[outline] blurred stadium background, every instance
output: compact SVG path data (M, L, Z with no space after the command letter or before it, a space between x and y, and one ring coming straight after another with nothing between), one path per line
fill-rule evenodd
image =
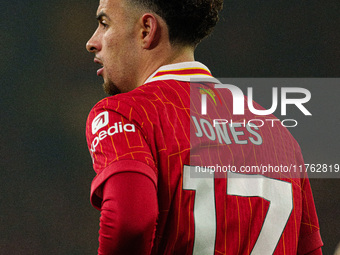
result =
M90 0L4 0L1 5L2 15L0 39L2 47L1 60L1 94L0 98L1 114L1 161L0 254L83 254L96 254L99 223L99 213L89 205L90 182L94 176L85 138L85 122L89 111L96 102L105 96L101 88L102 79L95 76L97 67L93 62L93 55L86 52L85 45L96 27L95 12L99 2ZM254 1L247 0L243 1L226 0L221 19L213 35L198 47L196 58L207 65L216 77L339 77L340 52L339 45L339 2L334 0ZM309 107L314 116L292 132L302 148L307 163L339 163L339 85L323 90L322 85L314 89ZM333 254L340 239L340 179L311 179L312 186L324 243L324 254Z

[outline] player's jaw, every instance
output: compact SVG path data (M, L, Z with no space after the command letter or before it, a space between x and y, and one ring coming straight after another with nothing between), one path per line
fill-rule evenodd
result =
M94 61L96 63L102 66L97 70L97 74L98 76L102 76L104 81L103 84L103 86L104 92L110 95L114 95L120 93L122 93L121 92L113 82L114 81L110 80L108 76L105 71L105 66L102 60L102 59L97 56L95 56Z
M121 90L113 83L114 82L108 79L104 79L103 86L104 92L109 95L115 95L121 93Z

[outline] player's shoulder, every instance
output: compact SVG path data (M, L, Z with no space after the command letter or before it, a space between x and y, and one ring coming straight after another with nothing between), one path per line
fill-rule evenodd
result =
M129 92L125 93L118 94L113 96L107 97L101 100L92 108L91 112L101 111L106 110L119 112L123 111L131 111L131 107L135 111L143 110L143 109L150 107L151 104L157 104L158 101L174 100L174 97L183 98L183 95L189 95L189 87L187 82L181 82L174 80L168 80L164 81L162 80L160 81L155 81L147 83Z
M112 121L118 121L122 118L132 121L132 119L138 120L138 114L136 114L135 105L133 101L123 94L118 94L120 95L110 96L102 99L95 104L90 111L88 115L87 121L87 125L91 125L95 122L108 122L109 118ZM134 113L133 115L132 117L132 113Z
M170 81L156 81L145 84L131 91L104 98L95 104L88 115L88 122L90 122L104 112L108 112L112 115L123 116L124 118L138 122L143 122L145 115L149 116L155 114L156 116L158 111L162 111L163 104L167 101L174 101L174 94L179 93L178 99L183 93L184 85L172 80Z

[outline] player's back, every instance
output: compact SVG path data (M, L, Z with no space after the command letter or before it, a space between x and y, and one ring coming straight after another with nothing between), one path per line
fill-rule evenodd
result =
M243 116L246 122L242 122L239 116L237 120L231 113L231 92L220 93L222 104L225 110L225 119L234 121L234 125L224 124L220 114L212 113L208 118L200 113L201 108L190 105L194 93L189 89L197 89L200 85L181 81L170 80L146 84L127 96L139 105L134 107L141 115L143 129L147 135L147 139L156 163L158 182L159 215L154 245L153 254L207 254L278 254L296 254L302 237L318 231L318 225L308 180L297 178L289 172L279 171L273 176L254 175L250 170L273 167L296 166L303 165L301 153L298 145L289 132L278 122L272 122L260 128L241 125L252 119L262 119L248 112ZM216 168L200 168L196 166L211 166ZM220 124L214 122L215 118L220 120ZM213 169L218 173L208 173ZM265 118L275 118L273 115Z
M130 92L105 99L95 107L106 111L119 113L120 117L115 120L135 126L141 136L128 137L138 132L126 133L126 138L119 142L120 147L128 146L121 156L112 139L115 154L112 158L100 160L106 162L104 168L116 161L131 159L142 162L144 166L153 170L156 176L146 173L156 182L159 212L152 254L289 254L306 253L320 246L321 240L319 236L317 219L308 179L295 178L289 173L280 172L274 175L256 175L246 170L251 168L304 165L299 146L289 132L278 121L268 122L265 126L258 128L246 124L250 120L264 118L246 111L245 115L236 117L232 113L232 95L227 89L223 94L213 90L212 84L190 83L181 74L167 79L151 81ZM208 93L208 115L201 115L201 93ZM94 195L98 186L93 184ZM310 238L315 240L314 245L309 242ZM275 116L265 116L274 120ZM185 69L189 74L194 71ZM261 109L256 104L254 108ZM95 157L101 157L99 152ZM218 118L220 122L213 121Z

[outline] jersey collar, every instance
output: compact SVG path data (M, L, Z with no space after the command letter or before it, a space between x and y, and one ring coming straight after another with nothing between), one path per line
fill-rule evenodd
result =
M146 80L144 84L155 81L166 80L175 80L188 82L193 81L207 81L215 83L221 83L212 76L210 70L206 66L199 62L194 61L192 62L185 62L167 65L162 66L157 70Z

